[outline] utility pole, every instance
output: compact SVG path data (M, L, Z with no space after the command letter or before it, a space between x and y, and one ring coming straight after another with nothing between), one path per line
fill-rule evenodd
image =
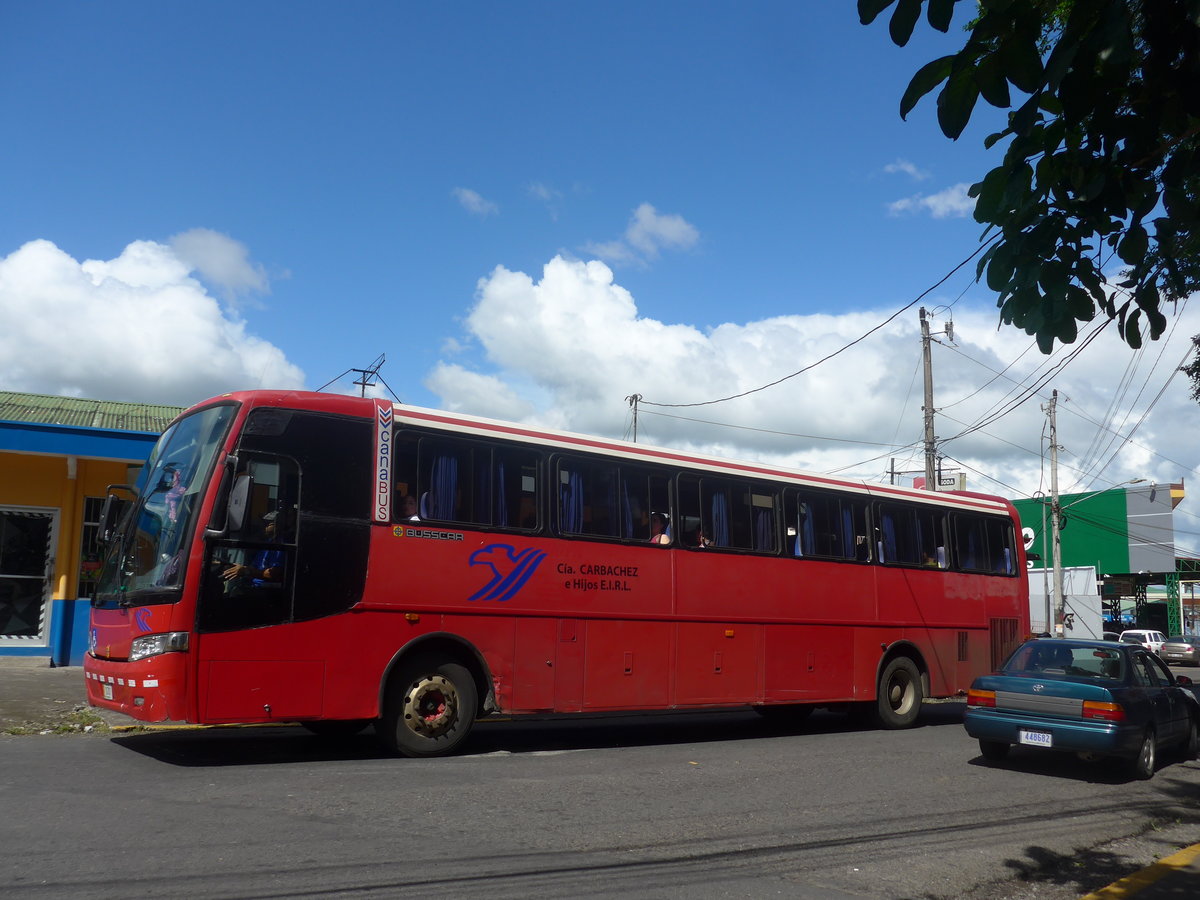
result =
M1049 406L1050 446L1051 488L1051 526L1054 614L1055 633L1060 637L1065 637L1064 615L1065 611L1064 603L1060 529L1061 521L1057 474L1057 455L1059 447L1057 443L1056 416L1057 390L1053 390Z
M638 408L638 403L642 400L642 395L634 393L625 398L629 404L632 410L632 442L637 443Z
M926 309L922 306L919 311L922 340L922 349L924 373L924 444L925 466L925 490L937 490L938 486L935 480L936 456L934 426L933 388L929 323L926 316Z

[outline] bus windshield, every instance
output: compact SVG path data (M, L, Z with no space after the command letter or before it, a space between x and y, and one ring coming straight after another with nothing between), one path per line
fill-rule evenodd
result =
M135 500L110 545L99 578L93 606L110 606L114 604L174 602L178 598L186 563L188 541L193 529L201 492L208 478L217 451L236 412L236 406L226 405L205 408L174 423L160 438L138 480Z

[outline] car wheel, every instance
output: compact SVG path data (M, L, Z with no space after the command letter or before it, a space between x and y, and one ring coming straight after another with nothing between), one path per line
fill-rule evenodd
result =
M980 752L984 759L991 761L999 761L1003 760L1008 756L1011 745L1005 742L991 741L980 739L979 744Z
M1149 727L1144 734L1140 748L1136 756L1131 761L1131 770L1134 777L1140 780L1146 780L1153 777L1156 766L1156 742L1155 731Z

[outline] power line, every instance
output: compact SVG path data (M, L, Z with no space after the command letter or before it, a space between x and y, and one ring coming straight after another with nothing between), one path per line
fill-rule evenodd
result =
M861 342L887 325L921 301L926 296L945 282L989 245L1000 238L998 234L985 242L953 268L937 282L928 288L912 301L872 328L832 353L801 369L762 386L718 399L686 403L665 403L642 400L641 404L667 408L682 408L702 406L725 402L762 391L798 376L832 359Z
M659 412L642 410L642 414L721 427L774 435L857 445L896 448L896 444L845 439L780 431L749 426L738 425L694 418Z

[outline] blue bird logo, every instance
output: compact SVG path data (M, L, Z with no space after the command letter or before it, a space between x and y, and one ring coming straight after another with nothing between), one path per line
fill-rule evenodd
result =
M474 594L469 597L469 601L484 600L507 601L517 593L534 573L546 556L546 552L529 548L518 552L513 546L504 544L491 544L472 553L468 560L469 566L485 566L492 571L492 579Z

